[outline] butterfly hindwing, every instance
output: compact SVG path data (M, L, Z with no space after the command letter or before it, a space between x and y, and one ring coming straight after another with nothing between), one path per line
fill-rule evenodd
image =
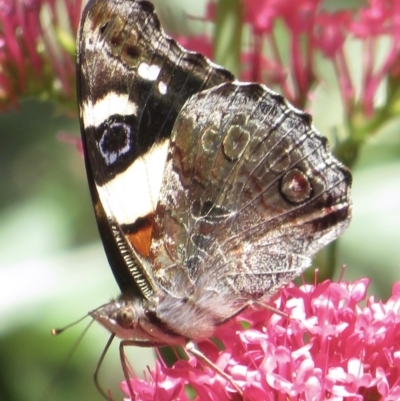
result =
M155 277L165 290L177 296L189 295L200 287L205 297L226 292L226 302L235 303L245 299L271 295L280 287L294 278L310 265L313 254L344 231L348 223L349 171L330 155L326 140L312 127L310 116L293 108L279 95L258 84L227 83L192 96L184 105L173 128L171 146L155 220L156 224L152 249L152 264ZM175 285L177 276L182 285Z

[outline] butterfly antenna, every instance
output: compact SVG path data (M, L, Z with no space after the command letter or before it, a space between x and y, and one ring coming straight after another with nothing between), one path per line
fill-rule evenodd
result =
M71 327L72 327L84 320L84 319L88 317L89 316L85 315L84 316L74 322L71 323L67 325L62 328L52 328L51 331L51 335L56 336L60 334ZM92 320L83 332L79 338L78 340L78 344L79 342L90 326L93 322L93 320Z
M85 328L79 336L75 342L64 360L61 365L57 370L57 371L43 392L41 397L38 399L41 401L50 399L51 392L56 386L70 361L72 357L82 340L84 336L93 322L93 319ZM51 335L55 336L60 334L67 329L79 323L88 316L86 314L85 316L70 324L62 328L58 329L54 328L51 331Z
M110 400L109 394L106 393L101 386L99 382L99 374L100 368L102 364L106 354L112 342L115 337L115 333L112 333L109 338L97 364L96 369L94 373L94 379L95 385L98 390L103 397L107 400Z

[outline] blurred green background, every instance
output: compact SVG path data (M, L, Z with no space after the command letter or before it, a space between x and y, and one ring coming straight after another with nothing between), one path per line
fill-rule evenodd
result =
M119 291L108 266L96 228L82 157L74 147L59 140L57 136L61 132L79 136L78 118L68 118L60 114L53 104L27 100L21 103L19 110L0 114L0 301L0 401L49 400L101 400L91 380L99 357L108 338L108 333L96 324L91 327L68 363L62 364L89 321L83 322L55 338L50 336L50 329L67 325L117 295ZM392 285L400 276L400 118L387 124L363 149L354 171L353 197L354 211L352 224L339 243L339 265L346 264L345 281L368 276L371 280L370 293L384 300L390 295ZM320 61L326 80L325 85L315 89L319 101L312 108L315 124L324 135L332 138L343 124L340 108L340 99L334 85L329 86L329 69ZM118 341L115 341L105 360L100 376L104 388L111 388L114 400L122 399L117 387L122 377L118 353ZM129 359L139 373L152 361L153 351L135 348ZM173 1L163 4L164 16L182 17L184 12ZM360 68L361 57L354 56L354 69ZM200 14L201 4L197 2L199 9L189 12Z

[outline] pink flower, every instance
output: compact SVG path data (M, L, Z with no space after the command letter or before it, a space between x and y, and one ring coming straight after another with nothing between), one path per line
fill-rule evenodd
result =
M0 4L0 62L2 67L0 71L0 106L7 108L11 103L15 103L17 96L33 94L49 95L50 92L58 92L60 97L74 97L75 88L73 82L75 76L73 55L75 46L72 46L71 53L60 45L60 36L66 38L69 34L72 44L78 26L81 9L81 0L65 0L62 4L51 0L3 0ZM70 26L66 27L59 19L64 18L66 11ZM42 24L45 13L49 22L45 27ZM63 15L59 15L57 10L61 6L65 7L62 10Z
M373 131L398 111L390 106L397 103L397 82L400 76L400 5L399 1L371 0L364 6L357 9L328 12L323 6L322 0L298 0L294 8L292 0L243 0L243 23L250 27L250 37L242 52L242 79L262 82L282 93L288 100L301 109L306 109L315 86L321 79L317 61L322 56L331 62L337 77L343 102L343 109L352 132L359 128L353 139L356 144L363 142L366 130ZM24 95L52 96L65 101L74 97L74 54L73 43L81 11L81 0L65 0L61 2L63 15L58 14L55 0L3 0L0 4L0 62L3 68L0 72L0 105L6 107ZM361 79L362 87L358 90L351 74L348 57L345 47L347 39L358 41L363 49L362 69L357 75ZM203 36L195 36L180 41L190 49L199 51L210 57L213 53L210 39ZM373 117L377 91L386 81L389 76L388 103L381 106L382 113L377 115L371 124L367 121ZM377 50L383 37L390 40L390 46L382 62L377 63ZM214 20L216 13L216 4L209 2L204 20ZM61 17L66 13L69 19L69 26L61 22ZM44 13L50 22L42 27Z
M363 41L364 49L364 53L363 92L360 97L364 99L364 108L366 113L370 118L374 111L374 100L378 87L385 79L389 73L393 76L399 77L400 42L400 3L396 1L370 0L368 6L362 9L351 25L350 29L354 36ZM378 49L380 46L382 38L386 36L390 41L390 48L383 63L378 66L376 62Z
M316 17L316 31L313 38L315 47L321 50L324 55L329 58L333 58L338 52L342 50L346 39L349 33L349 27L352 17L351 11L342 11L335 13L321 12Z
M320 79L316 61L321 55L331 61L340 87L344 110L351 124L354 117L359 124L360 110L365 114L366 119L372 118L377 90L389 75L396 78L400 75L400 3L396 1L370 0L367 5L358 9L328 12L320 0L298 0L295 7L291 0L249 0L243 2L243 22L251 28L251 39L242 54L243 65L241 78L245 80L260 81L278 89L284 96L299 108L305 109L314 87ZM358 73L362 78L361 92L357 92L350 71L349 60L344 47L348 38L358 41L363 49L362 71ZM377 63L377 49L383 37L389 39L392 44L382 63ZM206 19L211 20L215 18L216 12L214 3L210 2L207 11ZM283 24L285 30L284 34L287 46L281 48L282 29L276 29ZM398 84L392 83L392 87Z
M365 302L369 280L363 279L350 284L327 281L318 285L305 285L299 288L293 285L283 289L272 305L289 315L289 319L265 309L249 311L218 329L215 337L223 343L225 350L219 350L211 341L198 344L201 351L240 386L245 400L305 400L376 400L387 401L400 399L400 308L399 282L394 286L392 296L386 303L376 302L372 296ZM187 360L180 360L170 368L159 362L146 380L132 377L131 382L137 400L188 400L183 389L189 384L197 393L196 400L235 400L240 398L234 388L210 368L204 366L194 357L189 355ZM124 382L121 388L129 395L128 387Z

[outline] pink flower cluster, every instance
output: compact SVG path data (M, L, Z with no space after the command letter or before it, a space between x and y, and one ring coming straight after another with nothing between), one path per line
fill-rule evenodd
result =
M317 401L324 400L337 401L341 400L356 401L367 400L400 401L400 283L395 284L391 298L386 303L374 301L373 296L366 300L366 293L369 281L365 279L350 284L327 281L318 285L305 285L299 288L293 285L283 290L273 304L291 318L283 316L264 309L250 312L219 328L216 335L226 348L221 352L212 342L199 343L199 349L242 388L244 400L286 401L291 400ZM190 399L185 390L189 384L197 393L196 400L209 401L240 400L240 395L226 380L209 368L202 365L196 358L189 356L189 360L180 360L171 367L166 367L163 362L158 362L145 381L136 377L130 380L138 401L163 401L176 400L185 401ZM129 395L128 387L125 381L121 388Z
M75 71L73 56L74 50L70 53L61 47L57 40L57 35L65 35L62 26L69 26L72 42L77 30L81 11L81 0L65 0L62 4L62 12L57 11L61 4L55 0L0 0L0 106L7 108L10 104L15 103L17 96L38 90L53 90L58 87L64 97L73 97L75 89L74 85Z
M358 104L369 118L373 114L374 99L379 86L388 74L396 77L400 75L400 1L369 0L366 5L355 9L341 8L336 4L336 11L328 11L328 4L322 0L296 0L295 6L292 0L243 0L244 14L244 21L251 29L251 39L242 56L245 67L241 75L242 80L262 82L270 86L276 86L284 96L299 108L304 109L310 92L320 77L318 70L318 59L322 56L331 61L340 87L345 112L350 116ZM348 39L359 42L362 50L361 93L356 95L356 83L350 72L349 60L355 55L346 51L345 44ZM382 47L382 40L388 40L389 48L382 63L378 63L378 54ZM211 2L208 7L206 19L215 20L215 3ZM283 25L284 30L276 28ZM281 43L287 43L284 48Z
M328 10L323 0L296 0L295 7L292 0L243 0L243 21L250 29L251 34L249 42L242 51L243 69L241 76L242 80L262 82L275 88L297 107L304 109L314 86L321 79L318 69L320 56L326 57L331 62L339 84L345 112L349 119L360 110L370 118L374 111L374 103L379 86L390 76L390 95L397 96L398 78L400 74L400 1L370 0L361 8ZM82 0L0 0L0 106L6 106L23 94L33 93L46 85L49 92L56 86L66 99L74 98L74 70L73 51L68 53L57 41L62 37L71 36L72 42L78 26ZM357 84L355 78L351 76L349 61L354 54L347 51L345 45L348 40L357 40L362 47L362 69L357 78L361 77L361 90L356 90ZM212 46L209 39L202 36L184 39L184 44L190 49L204 52L207 56L212 56ZM215 21L215 3L209 3L205 19ZM389 43L383 61L378 62L378 55L382 47L382 39ZM61 15L56 11L59 6L64 7ZM43 12L49 12L50 18L43 18ZM69 33L65 32L66 21L69 26ZM46 73L48 79L42 79Z

